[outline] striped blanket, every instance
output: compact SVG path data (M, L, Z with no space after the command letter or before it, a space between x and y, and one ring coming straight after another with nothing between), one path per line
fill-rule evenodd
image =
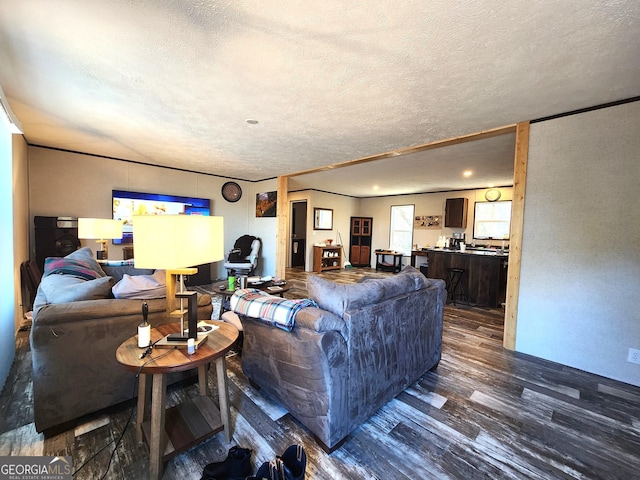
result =
M256 289L249 288L237 290L231 298L230 303L231 308L235 313L255 318L267 324L284 330L289 332L293 329L297 312L303 308L318 305L312 300L308 299L292 300L273 296L266 292Z

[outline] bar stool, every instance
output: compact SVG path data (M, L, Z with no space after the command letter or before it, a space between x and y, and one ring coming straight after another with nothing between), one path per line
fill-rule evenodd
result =
M448 279L448 283L447 288L449 293L449 297L454 306L456 305L456 298L460 296L463 300L468 302L468 297L466 291L465 286L462 280L466 271L465 269L457 268L447 268Z

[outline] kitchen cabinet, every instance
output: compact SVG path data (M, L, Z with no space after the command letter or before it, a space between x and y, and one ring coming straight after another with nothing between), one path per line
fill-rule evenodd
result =
M450 198L446 199L445 214L445 227L454 228L467 228L468 202L468 198Z
M351 217L350 246L350 252L349 261L352 266L361 267L369 267L371 264L371 252L372 230L372 225L373 219L370 217Z

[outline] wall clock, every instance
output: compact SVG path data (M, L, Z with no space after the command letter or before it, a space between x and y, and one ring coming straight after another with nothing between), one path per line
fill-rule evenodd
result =
M242 191L240 186L235 182L226 182L222 187L222 195L225 200L229 202L236 202L240 199L242 195Z
M490 189L485 192L485 198L487 201L492 202L499 200L501 196L501 191L498 189Z

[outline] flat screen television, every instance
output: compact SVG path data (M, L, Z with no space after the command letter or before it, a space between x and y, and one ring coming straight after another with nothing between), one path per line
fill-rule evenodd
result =
M113 219L123 220L123 239L114 240L113 244L120 244L133 243L133 231L132 216L137 215L180 214L210 216L210 200L202 198L150 193L134 192L119 190L112 190Z

